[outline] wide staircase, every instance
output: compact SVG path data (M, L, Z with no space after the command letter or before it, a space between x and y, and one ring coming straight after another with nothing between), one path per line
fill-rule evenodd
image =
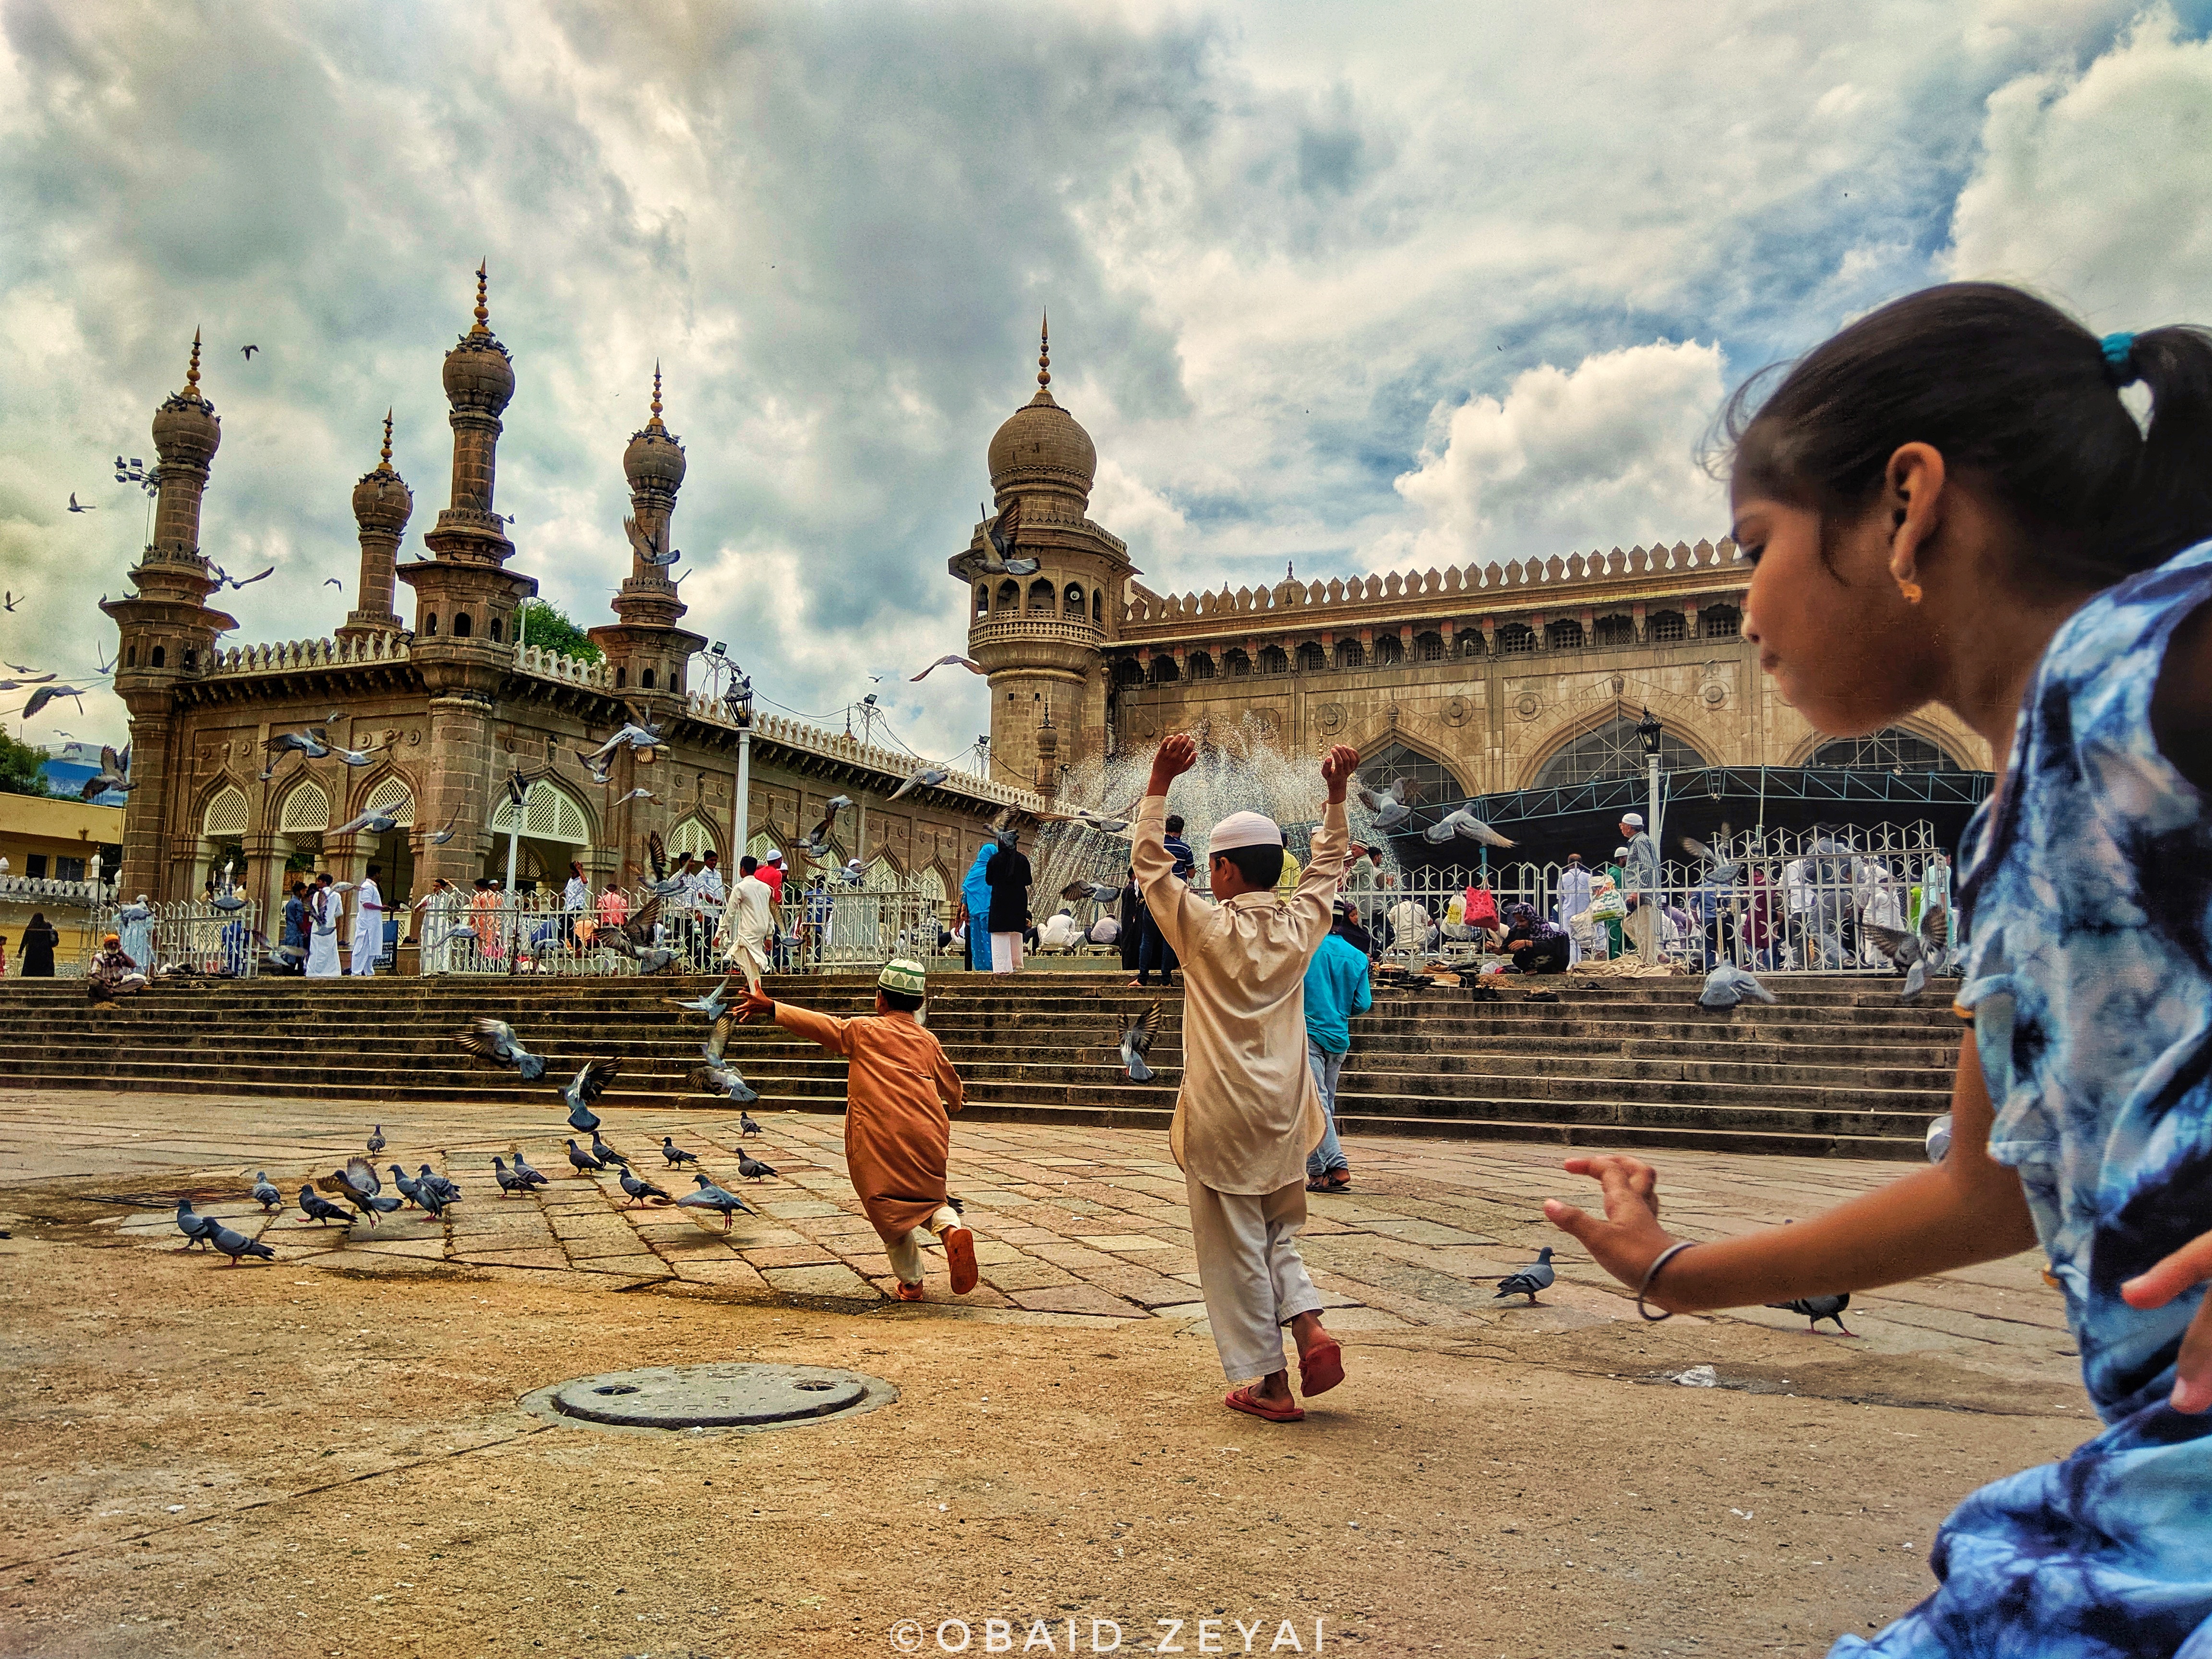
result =
M1898 980L1774 978L1779 1003L1711 1013L1696 1006L1696 979L1577 981L1539 981L1558 1001L1530 1001L1525 981L1490 1002L1439 988L1376 988L1373 1012L1358 1018L1338 1099L1344 1132L1543 1139L1571 1146L1692 1148L1882 1158L1919 1158L1929 1120L1947 1109L1962 1029L1941 983L1917 1006L1898 1002ZM667 1004L714 985L714 980L627 978L289 980L165 984L109 1011L88 1009L80 981L0 980L0 1010L18 1037L0 1052L0 1079L19 1086L451 1103L540 1103L587 1057L618 1056L622 1071L602 1105L729 1107L688 1086L708 1024ZM1119 975L1049 972L1009 978L961 974L934 976L928 1021L968 1085L966 1118L1164 1128L1181 1075L1181 992L1168 992L1149 1085L1127 1081L1115 1054L1122 1025L1160 994L1128 989ZM762 1097L755 1109L841 1110L845 1063L773 1026L753 1023L733 1031L726 1055ZM459 1051L453 1037L484 1013L502 1018L552 1064L538 1084ZM872 976L778 976L769 987L777 996L832 1013L859 1014L872 1006Z

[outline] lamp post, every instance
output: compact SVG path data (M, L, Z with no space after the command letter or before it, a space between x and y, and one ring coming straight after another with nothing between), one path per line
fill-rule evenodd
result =
M724 703L738 732L738 766L732 819L732 867L746 854L749 839L750 744L753 713L753 700L750 679L732 665L736 675ZM719 643L714 648L717 657L722 655L723 648Z
M1661 740L1663 727L1645 706L1636 729L1644 753L1647 783L1647 825L1656 850L1661 844Z

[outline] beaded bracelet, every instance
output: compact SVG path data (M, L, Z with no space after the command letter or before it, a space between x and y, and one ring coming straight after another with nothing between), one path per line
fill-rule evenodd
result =
M1646 1305L1646 1296L1662 1269L1676 1255L1692 1247L1692 1240L1675 1243L1660 1254L1646 1270L1638 1291L1637 1306L1640 1316L1648 1322L1661 1322L1673 1316L1671 1311L1651 1312Z

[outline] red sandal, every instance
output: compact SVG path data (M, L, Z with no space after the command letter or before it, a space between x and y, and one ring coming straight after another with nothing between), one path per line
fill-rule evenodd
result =
M895 1292L896 1299L901 1302L919 1303L925 1299L925 1286L920 1283L909 1284L904 1281L895 1281Z
M1224 1397L1224 1404L1230 1408L1270 1422L1286 1423L1303 1421L1306 1416L1304 1409L1294 1403L1279 1405L1266 1400L1258 1394L1259 1383L1249 1383L1231 1392Z
M980 1279L973 1231L963 1225L946 1229L941 1237L950 1269L951 1291L957 1295L964 1295L975 1290Z

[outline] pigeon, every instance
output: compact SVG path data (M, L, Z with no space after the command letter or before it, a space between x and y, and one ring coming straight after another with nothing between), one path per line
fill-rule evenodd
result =
M619 747L626 746L642 750L654 750L665 746L662 728L627 720L598 749L582 757L589 763L606 761Z
M611 759L603 763L595 760L590 754L579 750L576 757L594 782L603 787L611 782Z
M1733 883L1741 867L1735 860L1694 838L1683 836L1680 843L1685 850L1712 866L1709 879L1717 885L1726 885Z
M504 1196L520 1191L526 1191L527 1183L508 1170L502 1158L495 1155L492 1160L495 1177Z
M599 1162L603 1168L611 1165L629 1166L629 1160L602 1139L595 1129L592 1133L592 1153Z
M1441 844L1456 836L1474 841L1490 847L1510 848L1517 844L1462 807L1452 811L1423 831L1424 840L1431 844Z
M420 1208L434 1219L441 1218L444 1209L452 1200L437 1187L426 1183L417 1182L415 1199Z
M537 1081L545 1074L546 1062L544 1057L527 1051L508 1023L489 1016L478 1018L471 1030L459 1035L455 1041L463 1050L500 1064L514 1066L522 1081ZM447 938L463 933L464 930L455 929ZM472 929L465 936L473 938Z
M697 1190L676 1200L678 1206L710 1210L723 1215L726 1232L731 1228L735 1212L752 1212L738 1195L715 1184L702 1172L694 1175Z
M888 799L894 801L920 788L936 787L945 782L950 776L949 769L935 763L925 762L915 769Z
M259 349L258 344L249 343L240 347L242 356L246 362L250 362L254 353Z
M374 749L356 750L333 745L329 752L349 768L365 768L374 763L378 751Z
M240 590L245 586L262 580L273 574L274 566L270 567L252 576L242 579L232 578L219 566L211 568L217 580L216 592L225 587Z
M333 836L349 836L364 830L374 836L383 836L398 827L397 819L389 813L374 809L364 811L348 823L327 832Z
M849 797L841 794L831 798L825 804L824 817L807 834L802 844L802 850L818 862L830 853L829 836L833 833L838 812L854 804Z
M1080 878L1069 882L1060 891L1060 897L1070 902L1089 900L1102 903L1112 902L1118 898L1121 889L1113 884Z
M274 1261L276 1254L272 1248L228 1227L211 1221L207 1238L216 1249L229 1258L230 1265L234 1266L245 1256Z
M513 1157L513 1169L515 1175L526 1187L538 1187L547 1185L547 1178L527 1163L521 1152L518 1152Z
M779 1173L774 1167L739 1150L738 1153L741 1177L757 1182L764 1176L775 1176Z
M672 549L663 554L657 538L647 532L633 517L626 517L623 522L625 534L639 562L652 568L665 568L673 565L681 557L680 551Z
M619 1070L619 1060L613 1058L587 1060L562 1094L571 1108L568 1121L576 1130L595 1133L603 1121L588 1109L588 1103L599 1097Z
M1924 1143L1929 1162L1940 1164L1946 1158L1951 1144L1953 1130L1952 1115L1947 1111L1932 1120L1926 1132Z
M210 1231L217 1224L214 1218L199 1216L194 1213L189 1199L179 1199L175 1215L175 1225L188 1241L181 1249L188 1251L195 1246L208 1243Z
M665 1202L673 1202L670 1195L656 1185L635 1176L624 1167L618 1176L619 1183L629 1200L629 1208L649 1198L656 1198Z
M391 1213L401 1208L401 1199L380 1195L380 1179L372 1165L360 1157L349 1158L343 1169L335 1171L328 1180L319 1180L316 1184L324 1191L343 1197L375 1224L378 1213Z
M1524 1269L1502 1279L1492 1299L1500 1299L1514 1295L1526 1295L1530 1305L1535 1305L1538 1292L1551 1286L1556 1277L1552 1265L1553 1248L1547 1245L1540 1250L1537 1261Z
M406 1200L422 1207L419 1194L422 1190L418 1182L406 1175L404 1167L395 1163L388 1166L394 1176L394 1186Z
M37 714L50 703L62 697L67 697L78 701L78 708L82 711L82 690L64 685L41 685L33 692L20 713L21 718L27 720Z
M709 1064L693 1068L690 1077L691 1086L704 1092L725 1097L733 1103L743 1104L757 1101L759 1096L734 1068L721 1065Z
M1905 982L1899 997L1900 1001L1915 1001L1925 988L1930 975L1942 971L1947 957L1949 932L1948 910L1940 904L1932 904L1924 912L1917 932L1902 932L1869 922L1862 924L1866 934L1889 961L1905 974Z
M323 585L338 587L343 592L343 584L340 579L334 577L324 579Z
M661 1146L662 1154L667 1164L672 1168L678 1167L688 1163L695 1164L698 1161L697 1155L687 1150L677 1147L673 1145L672 1137L665 1135Z
M256 1181L249 1194L264 1207L264 1213L271 1212L282 1206L282 1193L266 1176L265 1171L258 1172Z
M651 879L644 884L646 890L656 897L672 898L681 896L684 890L682 870L671 874L664 842L658 830L648 831L647 841L647 854ZM628 936L639 942L650 938L649 933L641 934L629 931L635 927L637 919L634 918L623 929Z
M1118 1044L1121 1060L1129 1080L1140 1083L1152 1081L1155 1075L1146 1058L1160 1026L1164 1002L1157 999L1142 1012L1135 1017L1122 1032Z
M1841 1333L1847 1336L1852 1335L1844 1325L1840 1316L1849 1306L1850 1298L1848 1293L1796 1298L1780 1303L1763 1304L1769 1308L1794 1313L1808 1318L1810 1330L1816 1330L1820 1321L1833 1320Z
M434 1188L447 1205L459 1201L463 1196L458 1186L448 1178L434 1171L428 1164L419 1165L417 1177L418 1184ZM518 1172L521 1167L519 1156L516 1161Z
M566 1142L569 1163L580 1172L597 1172L604 1167L592 1154L580 1148L574 1139L568 1139Z
M1387 832L1410 817L1412 809L1407 804L1408 781L1401 776L1392 781L1383 791L1378 793L1355 783L1356 795L1361 805L1374 815L1374 828Z
M129 778L130 750L127 746L119 754L112 748L103 746L100 751L100 773L82 785L81 799L88 802L100 793L111 791L127 793L137 787Z
M305 1216L320 1224L334 1220L347 1225L356 1218L355 1214L329 1201L315 1192L311 1185L303 1184L299 1195L300 1205Z
M728 994L735 981L733 978L726 977L722 983L705 996L690 1000L667 1000L667 1006L685 1011L700 1012L711 1020L719 1020L732 1005Z
M1103 835L1126 839L1130 820L1091 809L1074 806L1067 811L1042 811L1036 815L1041 821L1050 823L1077 823Z
M756 1135L763 1133L762 1127L747 1114L741 1109L740 1117L741 1133L744 1135Z
M1009 502L994 520L987 514L981 561L983 572L994 575L1029 576L1040 569L1040 560L1014 557L1020 520L1018 498Z
M80 504L73 492L70 493L68 511L76 514L98 510L97 505L92 504Z
M611 805L617 806L623 805L631 800L637 799L652 800L655 798L652 791L642 787L637 787L631 790L627 793L617 799Z
M1698 1000L1700 1006L1715 1010L1728 1010L1749 999L1771 1005L1778 999L1752 974L1724 960L1710 971Z
M382 1133L380 1122L373 1126L373 1133L367 1141L367 1150L373 1155L380 1153L385 1150L386 1144L386 1139Z
M918 683L925 679L936 668L941 666L960 666L976 675L986 675L988 671L977 662L963 655L950 654L936 659L911 678L912 683Z
M457 809L442 829L428 836L425 839L429 845L444 845L452 839L460 809Z

